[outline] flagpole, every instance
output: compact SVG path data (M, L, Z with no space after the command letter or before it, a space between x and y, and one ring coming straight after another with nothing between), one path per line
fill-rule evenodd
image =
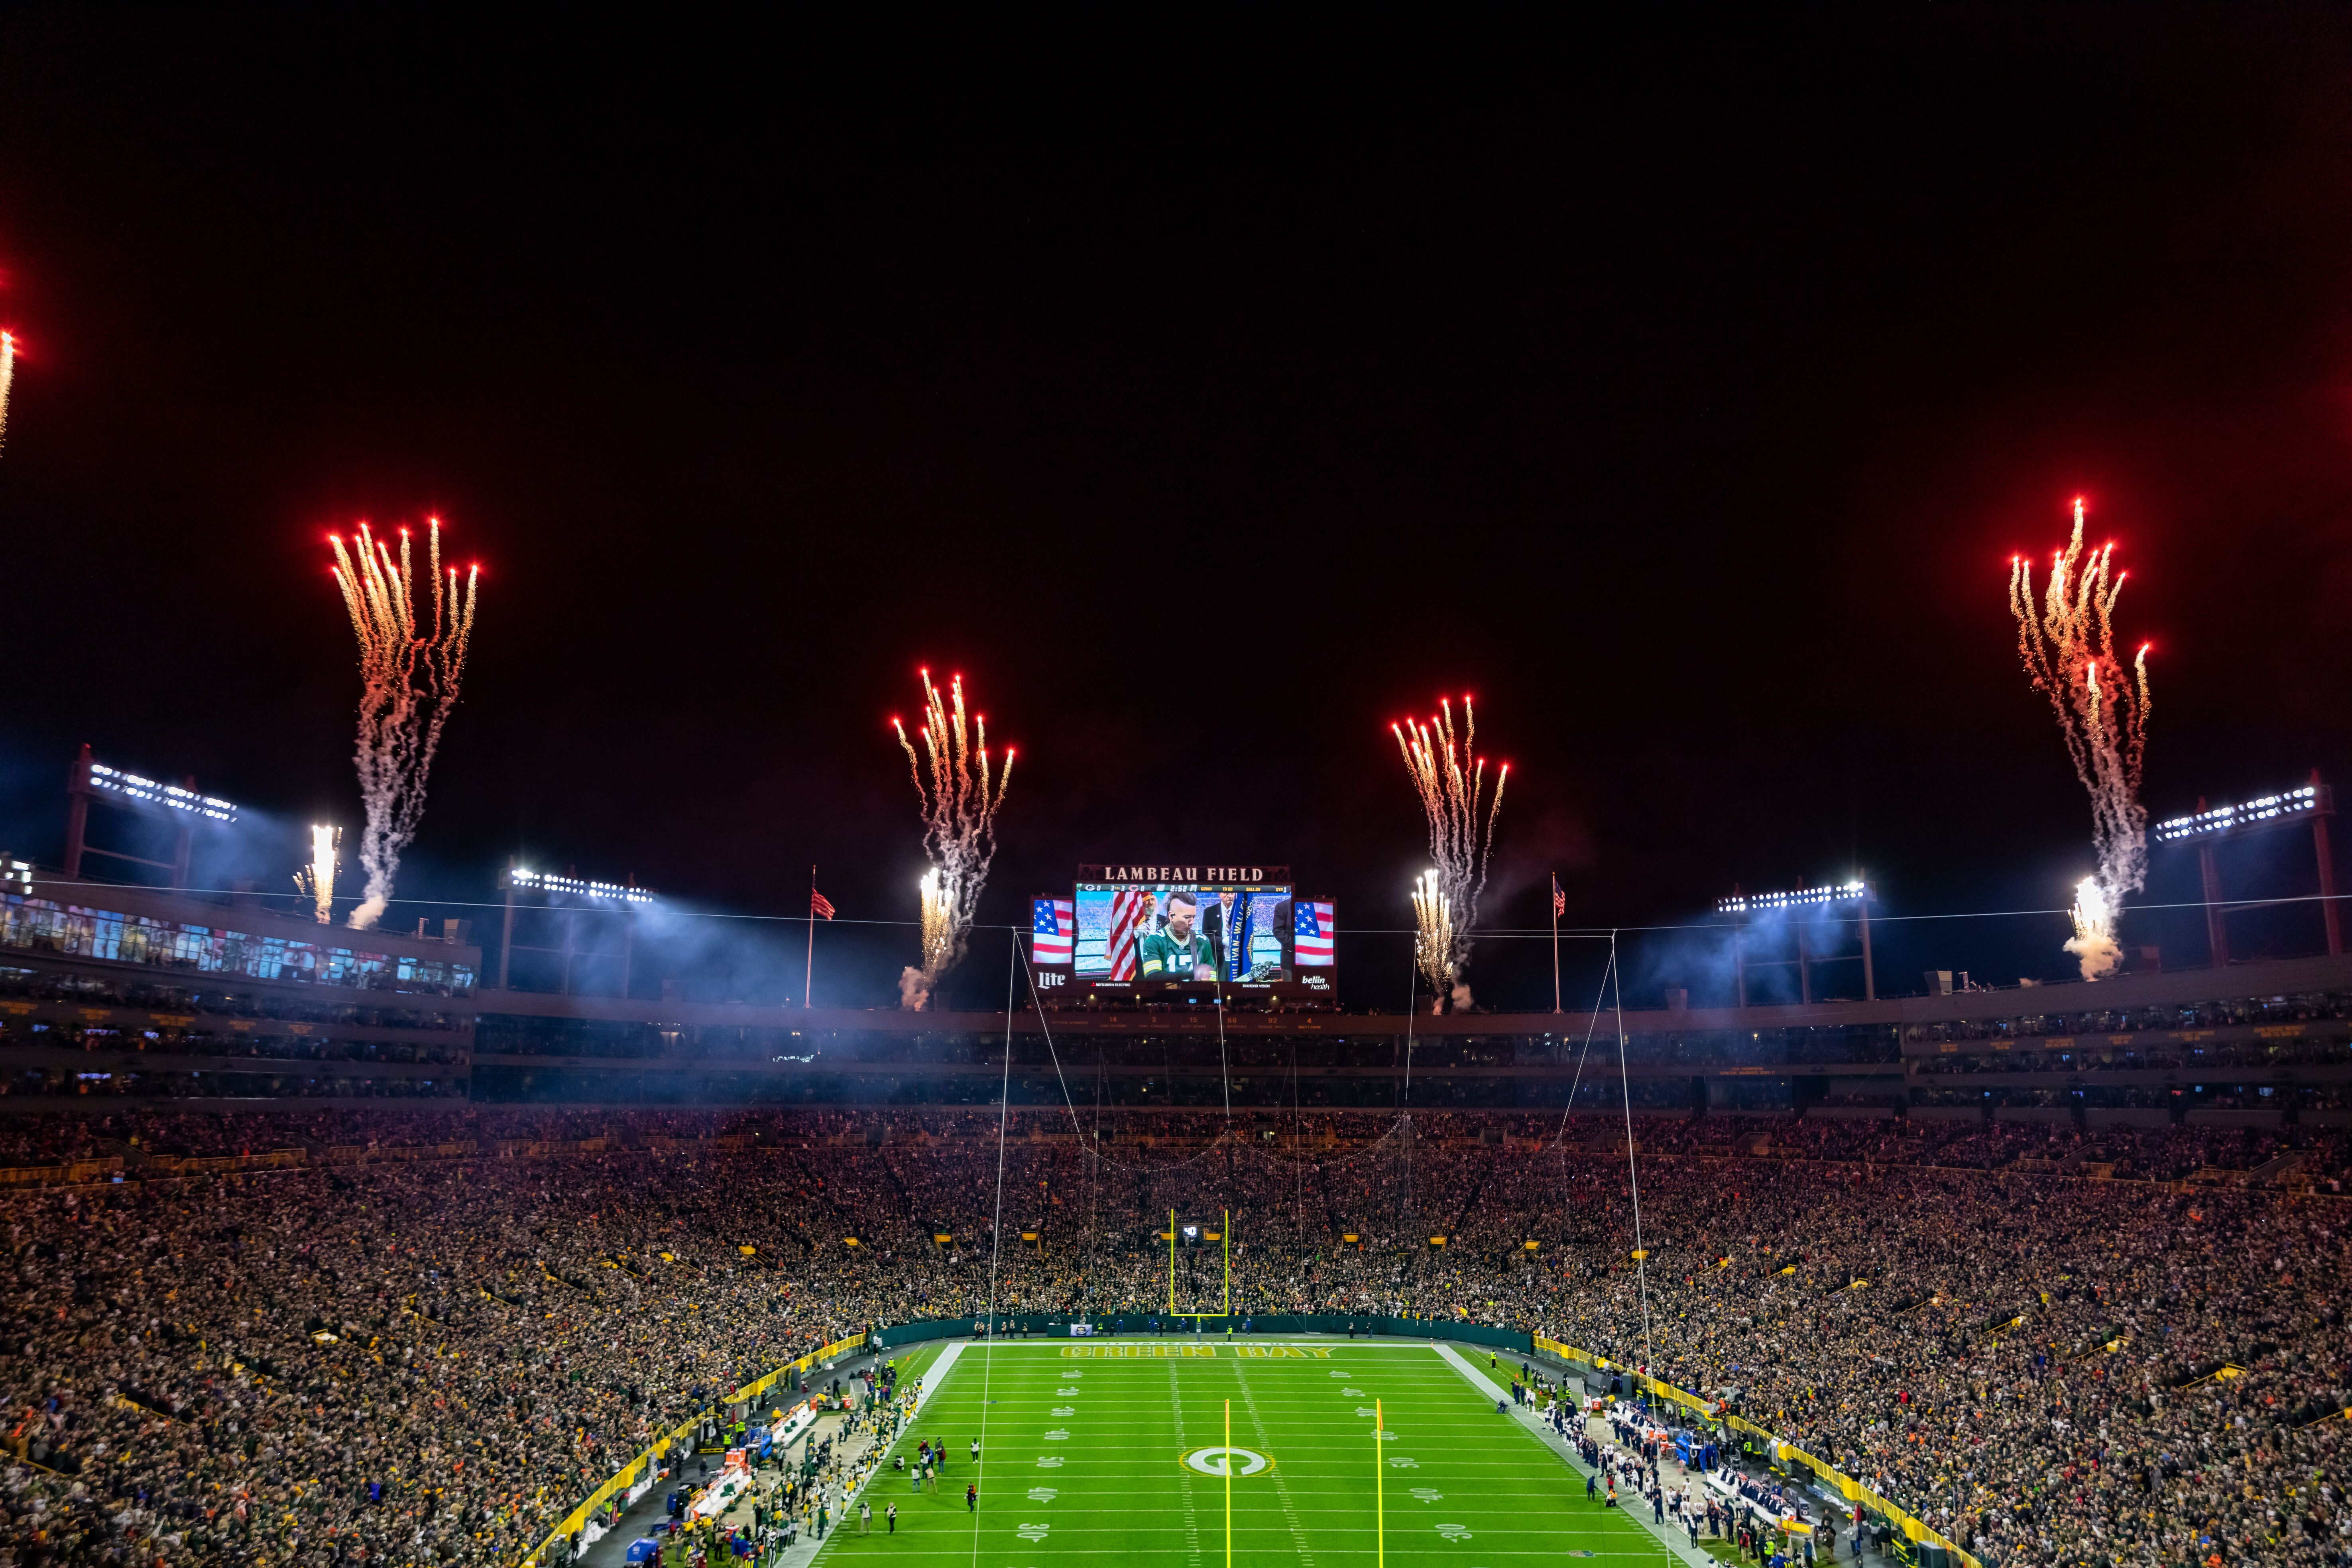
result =
M1561 1012L1559 924L1559 918L1561 900L1556 872L1551 874L1552 940L1555 976L1555 1016Z
M806 967L804 976L804 1009L813 1009L813 953L816 889L816 866L813 863L811 876L811 898L805 915L808 929Z

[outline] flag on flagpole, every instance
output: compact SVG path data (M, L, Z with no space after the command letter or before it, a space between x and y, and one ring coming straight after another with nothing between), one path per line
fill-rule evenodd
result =
M815 889L813 885L811 895L811 915L830 921L835 918L835 910L830 900Z
M1556 920L1565 913L1565 896L1559 886L1556 873L1551 876L1553 913Z

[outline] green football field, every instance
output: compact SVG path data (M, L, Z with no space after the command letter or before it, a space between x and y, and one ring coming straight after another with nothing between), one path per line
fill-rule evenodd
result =
M1239 1344L1113 1340L966 1347L896 1447L909 1458L925 1437L947 1447L950 1460L937 1494L917 1494L908 1477L886 1468L865 1494L876 1510L870 1536L838 1529L820 1549L819 1568L885 1555L904 1563L1023 1568L1125 1556L1139 1568L1222 1568L1227 1551L1226 1405L1232 1420L1231 1552L1234 1563L1294 1559L1310 1568L1375 1562L1376 1474L1385 1496L1387 1562L1466 1565L1540 1555L1663 1561L1658 1542L1622 1515L1586 1500L1581 1478L1429 1346L1354 1342ZM976 1517L966 1510L963 1489L977 1477L983 1491ZM895 1500L900 1512L895 1537L885 1532L883 1506ZM1374 1399L1392 1437L1375 1442ZM973 1437L983 1436L985 1466L969 1461Z

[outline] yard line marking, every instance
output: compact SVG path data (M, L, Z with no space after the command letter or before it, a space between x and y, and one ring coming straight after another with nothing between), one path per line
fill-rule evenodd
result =
M1272 1477L1278 1504L1295 1544L1295 1556L1303 1568L1314 1568L1314 1558L1299 1520L1286 1479L1277 1467ZM1270 1447L1265 1424L1260 1418L1255 1396L1242 1363L1234 1363L1234 1374L1261 1446Z
M1179 1471L1182 1518L1188 1562L1194 1568L1200 1568L1202 1562L1192 1487L1189 1471L1181 1466ZM1182 1400L1177 1380L1176 1362L1169 1361L1168 1368L1171 1414L1175 1423L1180 1451L1186 1447L1182 1415Z

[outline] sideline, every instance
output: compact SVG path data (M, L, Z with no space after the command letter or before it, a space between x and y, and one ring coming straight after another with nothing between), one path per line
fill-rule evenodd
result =
M921 1373L921 1387L900 1431L908 1430L940 1388L971 1341L952 1341L946 1344ZM776 1568L805 1568L822 1551L826 1542L815 1540L812 1532L804 1531L797 1541L775 1559ZM836 1534L853 1521L856 1504L873 1479L886 1474L878 1462L866 1479L846 1494L829 1534ZM870 1438L866 1447L851 1457L861 1457L877 1448L877 1440ZM887 1458L887 1447L879 1450Z
M1567 1443L1528 1408L1509 1405L1507 1390L1498 1386L1450 1345L1431 1342L1431 1348L1448 1363L1476 1390L1488 1399L1505 1405L1506 1410L1528 1434L1557 1455L1580 1480L1591 1473L1574 1454ZM1674 1540L1675 1525L1654 1523L1643 1510L1622 1506L1618 1511L1658 1541L1673 1560L1699 1568L1720 1568L1719 1560Z

